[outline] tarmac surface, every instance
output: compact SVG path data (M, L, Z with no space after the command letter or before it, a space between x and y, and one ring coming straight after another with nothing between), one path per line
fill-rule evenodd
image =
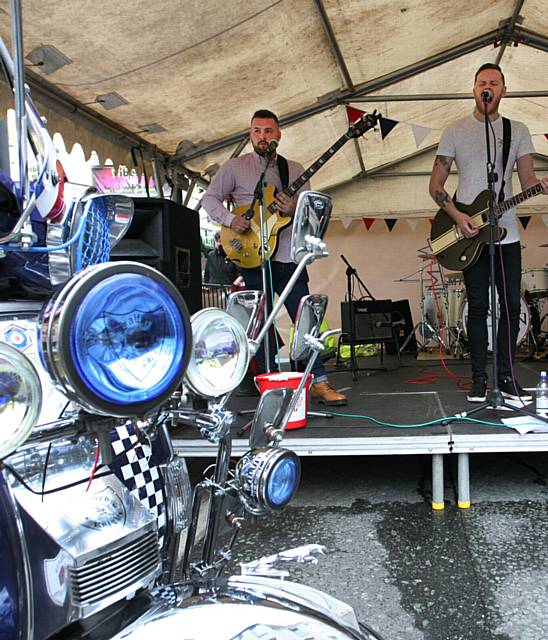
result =
M316 565L289 565L291 578L318 588L353 605L359 618L374 628L387 640L545 640L548 636L548 484L548 455L533 453L525 454L479 454L471 458L472 507L466 511L456 508L456 470L446 469L445 479L446 510L435 512L430 507L430 466L425 456L304 459L301 488L285 511L256 521L245 528L235 548L237 559L246 561L304 544L323 544L328 552Z
M444 484L445 510L432 511L431 457L427 455L342 456L302 457L302 481L297 495L284 511L246 523L234 549L233 573L239 572L238 562L251 560L305 544L324 544L328 553L315 565L287 565L292 579L320 589L354 606L358 618L375 629L387 640L546 640L548 636L548 453L523 451L470 454L471 509L457 509L457 456L445 456ZM425 389L438 391L445 405L467 408L463 391L458 391L453 380L438 380ZM519 366L519 380L523 386L533 386L544 363ZM389 387L390 374L380 373L366 382L358 381L357 386L372 392ZM373 414L382 419L403 411L400 405ZM192 461L193 474L212 461L205 459ZM391 377L399 382L413 373L402 368ZM331 380L338 387L336 375Z

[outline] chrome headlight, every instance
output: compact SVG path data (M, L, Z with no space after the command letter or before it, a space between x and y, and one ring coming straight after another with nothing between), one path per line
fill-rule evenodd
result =
M190 323L185 303L178 291L164 276L148 266L130 262L117 262L93 266L80 273L65 285L45 306L40 316L40 340L41 356L54 380L62 387L67 396L91 412L120 417L139 416L159 406L170 396L183 378L191 343Z
M193 391L200 395L211 398L219 397L231 391L239 385L245 376L250 358L249 347L245 331L241 324L235 319L222 310L214 308L210 308L197 312L191 319L193 339L192 351L185 379Z
M236 466L236 479L246 507L250 512L259 515L274 510L278 510L286 506L292 498L299 485L300 477L300 460L294 452L285 449L275 448L261 448L249 451L239 460Z
M15 348L0 342L0 460L13 452L27 439L36 423L40 414L42 393L39 377L34 367L26 356L21 353Z

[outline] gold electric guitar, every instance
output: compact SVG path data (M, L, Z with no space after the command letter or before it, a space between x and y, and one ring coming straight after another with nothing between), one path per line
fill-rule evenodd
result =
M260 206L258 202L251 209L249 205L237 206L232 212L236 215L243 216L250 220L251 226L245 233L239 233L228 227L223 226L221 230L221 244L229 259L242 268L255 268L260 266L261 260L260 225ZM336 141L327 151L290 185L284 189L284 193L291 197L351 138L358 138L376 125L382 114L364 114L357 120L351 124L347 132ZM292 223L292 216L281 216L274 201L277 189L272 185L267 185L264 190L265 246L265 252L272 257L276 251L278 243L278 235L281 230Z
M458 210L469 215L479 229L479 234L471 238L466 238L450 216L442 208L438 211L432 223L430 236L432 251L441 265L452 271L464 270L475 263L483 246L489 242L488 200L490 191L486 190L479 194L471 204L467 205L455 202ZM498 218L505 212L528 199L542 192L542 186L538 183L509 199L495 205L495 214ZM504 238L507 230L501 229L500 239Z

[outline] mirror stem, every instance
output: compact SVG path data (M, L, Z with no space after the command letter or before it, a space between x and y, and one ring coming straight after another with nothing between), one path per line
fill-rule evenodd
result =
M296 269L278 299L256 339L256 340L251 343L256 352L257 347L262 341L269 330L297 280L308 264L312 262L316 257L314 253L306 253L298 264Z

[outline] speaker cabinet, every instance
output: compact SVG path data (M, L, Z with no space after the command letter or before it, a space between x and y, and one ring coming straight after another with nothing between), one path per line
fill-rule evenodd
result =
M130 260L149 265L164 274L177 288L183 296L191 314L201 309L201 257L200 224L198 212L169 200L157 198L133 198L135 207L134 216L130 227L123 238L111 251L111 260Z
M391 324L392 300L356 300L351 302L341 302L341 318L342 332L352 336L355 343L371 341L369 342L392 340L393 336ZM352 321L351 312L354 316Z

